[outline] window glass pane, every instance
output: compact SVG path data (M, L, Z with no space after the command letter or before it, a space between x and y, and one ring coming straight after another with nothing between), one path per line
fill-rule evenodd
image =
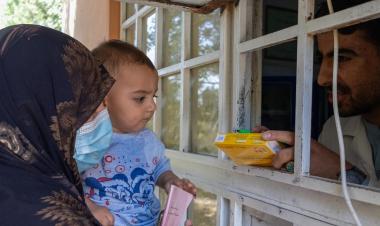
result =
M199 188L197 188L197 195L196 199L194 199L192 206L191 205L192 210L189 218L192 220L193 225L200 226L215 226L216 224L217 199L216 195L213 194L205 191Z
M152 13L143 18L142 25L143 26L142 31L143 31L142 36L142 48L143 50L152 61L154 64L155 60L155 55L156 49L155 51L156 45L155 41L156 31L156 14L157 13L153 12Z
M298 14L298 1L296 0L281 1L277 0L264 0L262 1L247 1L247 15L246 19L248 22L246 23L247 27L247 40L266 34L281 30L292 26L297 24ZM262 6L262 13L257 9ZM262 24L261 26L260 21Z
M169 76L162 78L162 132L162 140L166 147L166 148L171 149L178 150L179 148L180 121L180 95L181 83L180 74Z
M135 12L135 8L134 4L126 3L126 19L127 19L132 16Z
M297 24L298 14L298 1L296 0L282 1L278 1L274 4L273 1L266 0L268 1L264 1L263 16L264 14L264 34L268 34Z
M191 145L191 152L217 156L217 149L214 145L213 142L216 136L218 128L218 107L219 73L219 63L215 63L206 66L194 69L191 72Z
M192 27L191 32L192 30L191 39L191 53L192 57L200 56L214 51L219 50L220 42L220 12L221 11L217 10L212 13L207 15L199 14L192 14Z
M172 65L180 62L181 52L181 35L182 15L181 11L179 11L168 9L164 9L164 21L163 44L163 65L164 67Z
M295 120L295 112L296 68L297 45L297 41L286 43L274 46L263 50L263 62L262 95L262 114L261 119L263 125L271 129L280 130L294 130Z
M131 44L135 45L135 24L132 25L126 29L126 41Z

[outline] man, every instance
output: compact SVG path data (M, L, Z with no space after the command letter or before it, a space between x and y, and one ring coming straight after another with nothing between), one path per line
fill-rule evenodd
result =
M364 184L380 188L380 65L380 19L370 21L347 28L339 29L339 60L338 83L338 103L341 121L346 152L346 169L349 182ZM311 174L332 179L338 179L340 174L339 151L335 122L332 116L325 124L319 138L319 142L311 140ZM328 90L328 101L332 104L332 79L333 57L333 36L332 31L317 35L317 44L322 57L321 67L318 76L318 84ZM294 133L284 131L268 131L263 134L263 138L269 140L276 140L290 145L290 147L281 150L273 161L273 166L278 169L294 158ZM336 12L368 1L369 0L336 0L333 4ZM318 12L319 16L329 14L325 3Z

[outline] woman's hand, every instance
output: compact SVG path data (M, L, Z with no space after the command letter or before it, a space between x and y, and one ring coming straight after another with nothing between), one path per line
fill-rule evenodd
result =
M114 224L114 218L110 211L105 207L99 206L94 203L89 199L86 196L85 201L86 203L91 212L96 219L104 226L113 226Z

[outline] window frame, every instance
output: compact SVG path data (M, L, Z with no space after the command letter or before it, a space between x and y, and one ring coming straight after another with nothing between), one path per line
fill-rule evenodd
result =
M274 170L263 169L254 167L242 167L236 166L235 170L255 176L263 177L274 181L283 183L303 189L319 192L341 198L342 196L340 183L336 181L317 177L310 176L310 144L311 126L312 80L313 68L314 35L327 31L348 25L351 25L380 17L380 2L373 1L344 10L324 17L313 19L309 18L314 12L315 0L298 0L298 24L281 30L244 41L239 41L246 39L247 32L245 29L248 24L246 12L247 4L249 4L247 0L241 0L237 9L235 17L238 22L235 21L237 31L233 32L239 37L234 37L234 45L236 49L234 64L234 76L239 76L240 82L244 80L244 69L241 62L248 59L242 55L256 51L275 45L297 40L297 61L296 102L295 148L295 165L294 174L290 174ZM360 186L349 186L348 189L352 200L358 201L379 207L380 193L371 188ZM251 123L251 125L260 124L260 110L250 109L249 118L246 123ZM261 91L257 90L251 100L252 106L257 106L257 109L261 109ZM339 220L335 221L335 223L343 222L343 219L351 223L350 218L346 216ZM260 78L253 86L260 90L261 84ZM234 104L238 101L237 95L238 91L235 91ZM331 223L334 223L332 215L323 217L331 218ZM367 213L373 221L375 216ZM260 7L260 1L255 1L255 4ZM237 118L238 112L233 112L235 113L233 118ZM239 88L239 84L234 86L235 90ZM360 214L362 208L357 208ZM317 218L323 220L322 216ZM236 105L233 109L237 109Z
M182 16L181 37L181 51L180 62L163 68L162 56L163 52L163 24L164 12L162 8L157 8L150 6L145 6L139 10L135 4L135 14L126 19L126 7L125 2L122 2L121 11L121 39L125 41L125 31L131 26L135 26L135 41L134 45L141 49L142 45L142 18L150 13L154 10L156 11L156 53L155 64L158 69L158 73L161 78L175 74L180 74L181 84L180 119L180 139L179 150L174 150L166 149L166 153L173 163L172 155L184 157L184 153L192 156L200 154L190 153L190 130L191 126L190 121L190 109L191 69L218 62L225 58L221 55L222 43L220 43L220 50L215 51L204 55L192 58L191 55L191 12L181 12ZM225 95L219 95L219 111L224 110L225 114L219 114L219 122L224 118L226 123L219 123L219 128L227 127L224 124L228 124L230 119L228 113L230 107L225 104L223 108L220 103L227 104L229 99L229 79L226 74L221 72L229 63L219 63L220 87L226 92L219 92ZM160 78L158 86L157 110L153 119L153 129L157 136L161 138L161 123L162 115L161 111L162 95L161 91L162 81ZM191 179L195 184L206 191L212 192L207 185L200 184L196 179ZM217 193L213 193L217 195L218 206L220 205L219 200L227 200ZM222 152L218 151L218 156L223 156ZM229 129L225 128L224 130L226 133ZM184 176L179 171L178 175ZM228 54L232 51L228 50ZM216 220L218 221L218 216Z
M307 76L313 73L313 60L314 40L312 36L337 28L362 22L380 17L380 3L376 2L370 2L319 18L313 19L308 21L308 15L312 15L314 11L314 0L299 0L298 24L285 29L261 36L257 38L242 42L237 45L237 54L241 55L250 52L286 42L297 40L297 86L296 91L297 95L296 104L296 111L295 150L295 173L293 179L298 181L295 183L303 187L335 195L339 195L335 188L340 188L340 185L327 179L316 179L325 184L324 188L329 188L328 191L314 188L313 185L316 178L311 176L309 172L310 158L310 150L311 106L312 76ZM372 203L379 203L380 197L376 197L376 201L362 197L355 192L361 191L370 194L372 193L371 189L360 187L350 187L353 198L358 196L357 200ZM286 182L286 180L280 180L280 182ZM244 5L245 0L240 2ZM236 60L238 66L240 61ZM253 114L252 118L257 117ZM284 173L279 174L284 176Z

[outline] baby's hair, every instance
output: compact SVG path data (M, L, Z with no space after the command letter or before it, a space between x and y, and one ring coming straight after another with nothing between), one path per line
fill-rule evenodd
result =
M144 65L148 66L151 70L157 71L154 65L151 61L145 54L145 53L140 50L134 46L126 42L119 40L110 40L105 42L104 42L94 49L92 51L94 57L102 63L111 75L112 77L116 78L119 72L119 68L123 65L132 64Z

